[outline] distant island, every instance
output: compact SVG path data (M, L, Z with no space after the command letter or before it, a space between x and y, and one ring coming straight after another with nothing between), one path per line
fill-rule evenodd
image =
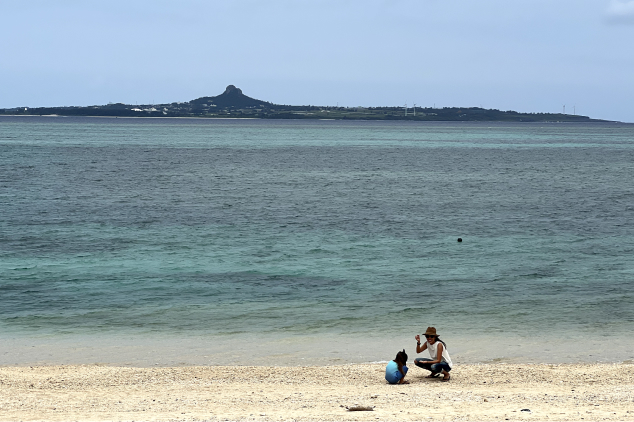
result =
M0 115L45 115L78 116L135 117L189 117L214 118L303 119L372 120L452 121L492 121L537 122L605 122L604 120L591 119L587 116L552 113L523 113L473 107L454 107L432 108L426 107L349 107L327 106L301 106L281 105L255 99L243 94L242 90L230 84L222 94L210 97L202 97L186 102L176 102L167 104L131 105L120 103L82 107L76 106L54 107L19 107L0 110Z

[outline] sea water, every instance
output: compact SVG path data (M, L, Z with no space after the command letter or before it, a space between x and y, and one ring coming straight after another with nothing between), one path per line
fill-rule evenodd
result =
M402 347L414 357L415 335L435 325L457 362L519 361L528 362L629 361L634 355L634 125L549 123L452 123L31 117L0 117L0 364L62 363L161 364L328 364L389 360Z

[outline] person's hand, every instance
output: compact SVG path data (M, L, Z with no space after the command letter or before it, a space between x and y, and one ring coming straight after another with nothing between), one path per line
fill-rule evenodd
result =
M420 344L420 335L416 335L415 338L418 344L419 342Z

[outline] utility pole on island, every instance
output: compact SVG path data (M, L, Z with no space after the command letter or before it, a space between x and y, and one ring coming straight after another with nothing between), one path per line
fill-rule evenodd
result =
M566 114L565 109L565 107L567 106L563 105L563 114L565 115Z

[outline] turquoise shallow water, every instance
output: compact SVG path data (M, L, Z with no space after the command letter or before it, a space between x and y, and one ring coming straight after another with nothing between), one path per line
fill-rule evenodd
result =
M353 362L391 359L392 348L410 346L414 334L433 324L440 329L460 360L620 361L634 358L629 337L634 325L634 187L634 126L614 124L536 124L297 121L1 117L0 122L0 333L0 363L76 361L144 364L203 363Z

